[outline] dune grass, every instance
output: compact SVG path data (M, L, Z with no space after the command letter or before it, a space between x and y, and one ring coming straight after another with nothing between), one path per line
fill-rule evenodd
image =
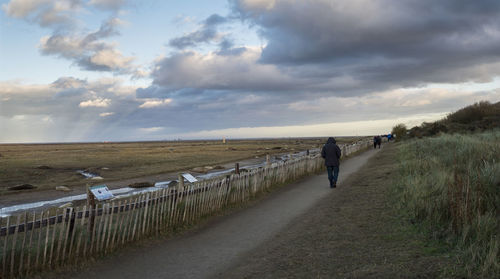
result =
M436 239L447 242L458 250L459 260L463 262L464 270L468 277L500 278L500 255L499 251L500 241L499 237L500 227L500 130L491 132L468 135L444 135L437 137L406 141L399 146L399 175L396 186L396 191L399 202L398 207L406 212L411 220L427 231Z

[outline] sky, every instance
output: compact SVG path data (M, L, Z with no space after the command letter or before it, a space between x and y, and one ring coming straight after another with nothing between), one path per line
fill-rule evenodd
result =
M456 110L479 101L500 102L500 0L349 0L183 0L0 0L0 143L110 141L281 137L312 137L386 134L399 122L410 127L439 119Z

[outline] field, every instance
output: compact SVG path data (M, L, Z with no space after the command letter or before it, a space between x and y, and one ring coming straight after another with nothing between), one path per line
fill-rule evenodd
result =
M153 142L109 143L40 144L10 144L0 145L0 196L12 193L18 193L23 191L9 191L8 188L16 185L29 184L36 186L36 189L26 191L53 190L56 186L63 185L73 189L83 189L88 181L75 171L80 170L86 170L99 175L105 179L97 182L102 183L149 176L157 174L189 170L196 167L215 166L222 164L255 157L264 158L266 154L291 153L320 147L327 140L323 138L302 138L299 139L241 140L231 140L224 143L220 141L175 141ZM353 142L357 138L339 138L339 143Z

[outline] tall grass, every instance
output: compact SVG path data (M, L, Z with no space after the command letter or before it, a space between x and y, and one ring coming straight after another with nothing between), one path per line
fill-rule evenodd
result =
M466 271L470 277L500 278L500 235L500 130L472 135L444 135L439 137L408 141L399 146L399 158L400 162L398 183L396 188L400 203L400 208L406 210L413 220L431 232L435 238L448 241L458 248Z

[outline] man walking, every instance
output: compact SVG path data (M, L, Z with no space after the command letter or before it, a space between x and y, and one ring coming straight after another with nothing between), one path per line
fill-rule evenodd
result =
M325 165L327 168L328 174L328 178L330 182L330 188L335 188L338 176L339 170L339 164L340 166L339 160L341 156L341 152L340 148L336 144L336 140L332 137L327 139L327 143L323 146L321 154L325 161Z

